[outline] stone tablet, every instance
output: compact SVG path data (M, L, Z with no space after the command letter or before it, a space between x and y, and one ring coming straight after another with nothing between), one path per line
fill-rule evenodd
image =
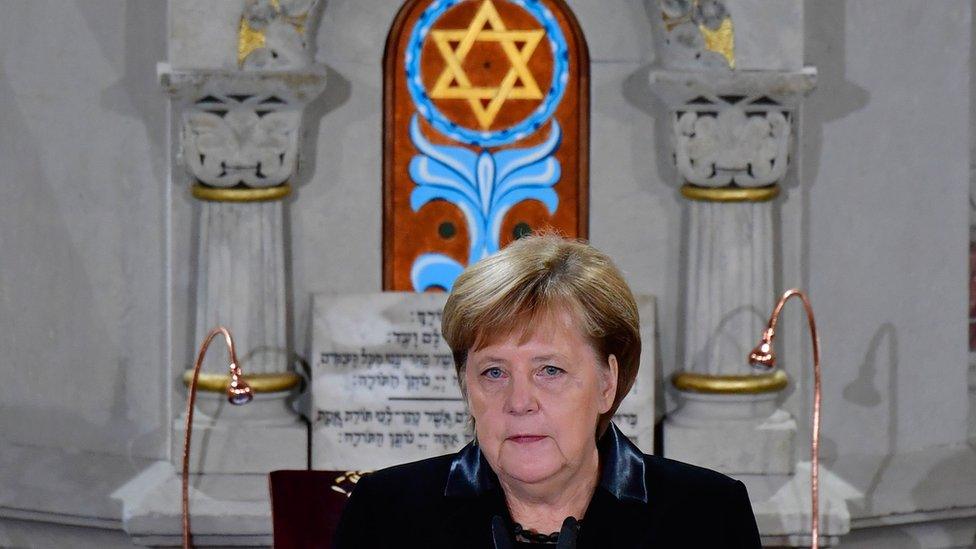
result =
M457 451L472 438L468 413L457 383L451 351L440 335L441 312L446 294L388 293L357 295L314 295L311 348L313 436L312 463L313 469L342 470L371 470ZM638 381L615 415L615 423L646 452L652 451L654 423L654 299L639 298L644 348Z

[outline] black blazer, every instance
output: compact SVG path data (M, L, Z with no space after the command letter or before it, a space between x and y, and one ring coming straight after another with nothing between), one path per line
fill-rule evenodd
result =
M656 548L687 547L751 549L761 547L757 527L745 486L740 482L710 470L654 456L644 454L612 424L598 443L601 465L600 481L580 525L578 548ZM494 548L490 527L493 516L501 516L512 529L512 523L498 481L474 442L456 453L380 470L361 479L346 506L335 539L337 549L387 547L468 548Z

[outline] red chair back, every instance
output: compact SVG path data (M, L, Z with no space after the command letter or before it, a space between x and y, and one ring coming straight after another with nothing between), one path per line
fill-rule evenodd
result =
M279 470L269 473L274 545L275 549L331 549L339 519L355 481L350 482L348 471Z

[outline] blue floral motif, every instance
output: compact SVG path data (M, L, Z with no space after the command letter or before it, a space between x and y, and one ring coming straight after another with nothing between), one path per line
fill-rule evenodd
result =
M468 263L473 263L497 251L499 246L501 224L510 208L525 200L537 200L545 206L551 215L555 213L559 200L553 187L561 177L561 166L553 155L561 143L561 128L554 119L550 133L543 143L527 148L503 150L493 153L483 149L480 153L461 147L432 144L421 131L417 114L411 119L409 131L412 142L421 154L414 156L409 164L409 174L417 186L410 195L411 207L415 212L432 200L444 200L458 206L467 221L470 244ZM434 286L450 290L455 279L465 267L445 254L427 253L418 256L411 269L411 280L415 290L421 292Z

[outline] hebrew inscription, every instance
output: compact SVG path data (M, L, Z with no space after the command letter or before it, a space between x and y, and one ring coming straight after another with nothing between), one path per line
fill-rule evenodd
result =
M343 470L370 470L457 451L472 438L471 422L458 385L451 351L441 336L440 327L445 294L384 293L363 295L317 295L313 304L311 365L312 369L313 468ZM622 404L615 418L616 424L646 451L651 451L654 419L652 334L653 330L653 301L641 299L647 342L640 375L632 393Z

